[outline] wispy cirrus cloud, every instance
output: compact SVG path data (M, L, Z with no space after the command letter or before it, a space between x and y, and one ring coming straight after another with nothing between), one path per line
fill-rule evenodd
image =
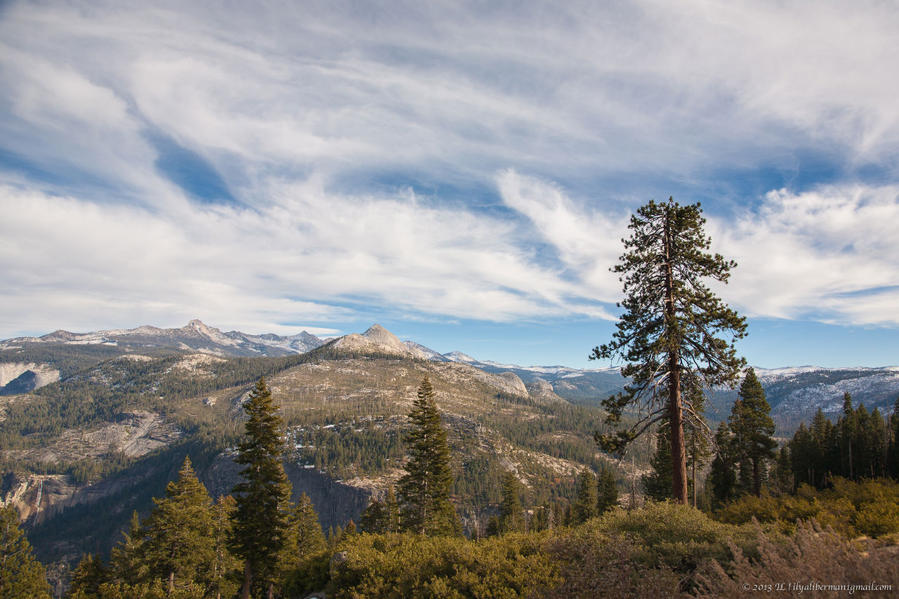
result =
M578 316L608 318L620 287L607 268L617 260L628 213L649 198L703 199L716 244L741 264L725 296L750 314L860 324L898 324L890 311L899 277L889 258L896 250L886 224L895 217L899 146L899 80L888 75L899 61L897 8L874 2L845 7L786 3L644 2L623 5L432 3L271 3L225 9L204 3L9 3L0 13L0 172L5 290L0 294L7 333L64 325L87 328L150 321L173 324L200 314L217 324L277 330L285 322L341 320L363 302L413 314L500 320Z

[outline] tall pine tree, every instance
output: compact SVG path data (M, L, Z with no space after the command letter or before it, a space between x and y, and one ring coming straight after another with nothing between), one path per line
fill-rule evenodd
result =
M459 533L458 519L454 507L449 499L453 476L450 466L450 456L446 432L443 427L435 399L435 393L429 380L426 376L420 385L409 416L412 426L405 440L409 448L410 457L405 466L406 474L398 481L397 488L399 499L401 525L405 529L422 534L443 535Z
M631 218L629 239L624 240L625 252L612 271L621 274L625 296L620 305L624 309L611 342L594 348L590 359L622 358L626 363L621 373L632 380L622 392L604 401L610 423L618 422L624 410L634 404L647 414L631 428L613 435L597 435L597 440L606 451L621 451L623 446L664 418L669 422L672 469L672 495L677 502L686 503L688 490L684 428L685 418L701 423L701 415L691 401L706 388L718 385L733 385L746 360L737 357L734 342L745 335L745 320L722 302L703 281L707 279L725 284L735 263L709 251L710 241L703 231L705 221L699 204L682 206L670 199L665 203L648 202Z
M249 599L251 594L273 596L278 572L278 558L284 544L287 525L287 510L291 487L283 468L282 460L283 446L283 424L264 379L260 378L244 406L248 419L245 426L246 435L239 445L235 462L244 466L240 473L244 480L233 488L237 504L235 514L231 545L234 552L244 560L244 577L240 593L241 599Z

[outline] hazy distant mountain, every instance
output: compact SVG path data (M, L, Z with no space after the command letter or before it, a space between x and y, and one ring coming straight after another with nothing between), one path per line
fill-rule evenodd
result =
M167 348L184 351L197 351L224 356L280 356L306 352L322 345L324 341L305 331L293 336L280 336L273 334L253 335L235 331L225 333L194 318L185 327L166 329L146 325L131 329L116 329L85 333L75 333L59 330L40 337L21 337L0 342L0 349L9 349L27 343L61 344L68 345L102 345L119 347L125 350L138 350L144 348Z
M458 351L443 354L410 340L402 341L377 323L361 334L354 333L326 341L304 331L291 337L272 334L252 335L237 331L224 332L193 319L185 327L168 329L151 326L80 333L59 330L41 337L27 337L0 341L0 395L27 393L67 375L54 363L39 359L16 359L10 350L43 346L52 354L54 345L91 348L95 353L101 350L112 356L122 353L145 352L149 349L207 353L224 357L285 356L317 350L321 356L389 356L436 362L452 362L465 364L489 373L513 372L526 385L542 380L549 384L554 394L571 402L598 405L601 400L621 390L626 382L618 368L580 369L563 366L523 366L478 359ZM801 421L810 419L820 406L828 415L836 415L841 406L844 392L851 393L856 404L863 403L869 408L889 412L899 394L899 368L830 368L803 366L774 369L756 369L772 407L772 414L782 433L791 432ZM735 391L717 390L711 393L707 413L711 421L725 420L736 395Z
M430 359L431 350L420 350L416 347L405 343L379 324L375 324L362 334L353 333L331 340L322 346L317 353L332 356L392 356L426 360Z

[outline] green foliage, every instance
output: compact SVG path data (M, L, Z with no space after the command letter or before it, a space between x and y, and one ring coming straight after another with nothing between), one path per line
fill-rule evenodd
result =
M211 549L212 553L211 558L204 569L204 578L208 597L232 597L237 590L236 573L240 571L242 564L229 550L228 544L233 532L233 516L236 509L236 502L231 495L219 497L214 506L212 512Z
M110 576L108 569L102 560L89 553L82 557L77 567L73 570L70 589L69 596L74 598L87 597L95 597L99 592L100 585L106 582Z
M815 519L820 525L831 526L837 532L852 537L860 535L879 537L899 532L899 483L888 479L867 480L859 482L835 478L831 488L818 491L807 485L802 485L796 495L773 497L764 494L760 497L746 496L720 509L714 516L720 521L735 524L747 523L753 519L776 524L781 530L792 531L797 519L806 520Z
M625 309L611 342L594 348L590 359L609 359L619 357L627 363L620 373L631 380L622 392L603 401L610 423L618 423L626 407L637 406L649 414L633 427L615 435L601 434L596 438L605 450L618 451L662 418L668 418L672 451L672 489L674 498L685 504L687 500L686 462L683 418L700 425L701 415L693 400L702 395L702 389L720 385L732 385L745 361L737 356L733 341L745 336L745 320L728 307L703 282L704 278L726 283L735 263L709 251L710 241L703 231L704 223L699 205L681 206L671 199L659 205L652 201L638 209L630 222L631 237L624 240L625 252L612 270L622 276L625 297L620 305Z
M542 596L552 599L616 599L624 597L635 599L673 598L682 596L678 589L683 577L666 565L648 565L642 557L642 548L636 545L632 539L622 536L608 536L593 529L585 527L553 540L548 546L547 558L559 565L561 583Z
M615 509L598 519L590 522L584 528L586 534L601 534L614 537L625 536L633 540L636 550L635 555L650 567L661 563L677 572L689 572L706 559L728 560L730 555L729 543L747 546L752 532L746 527L739 527L716 521L696 508L667 502L650 502L642 509L630 511Z
M710 492L713 507L719 507L732 500L737 494L736 461L733 454L733 448L729 429L726 423L721 422L715 436L716 451L707 480L707 486Z
M399 531L399 510L398 503L392 486L388 488L385 498L382 500L373 496L369 505L363 513L360 524L363 532L379 534Z
M729 420L730 439L732 459L739 465L741 472L746 472L750 480L744 482L744 492L751 492L757 496L761 494L762 482L766 475L768 461L775 457L776 442L772 437L776 427L770 416L770 407L766 400L765 393L752 368L748 368L739 392L739 399L734 403Z
M598 496L597 494L598 486L596 478L592 472L588 471L583 471L577 478L577 489L575 499L571 505L571 523L575 525L583 523L597 515L598 511Z
M280 556L280 568L284 594L288 596L303 595L322 587L327 581L327 561L329 554L328 547L318 517L311 500L305 493L301 493L296 505L291 509L284 546Z
M413 426L405 439L409 448L410 458L405 467L406 473L397 483L400 511L400 522L403 529L425 534L455 534L460 530L454 506L449 502L449 494L453 479L446 433L442 425L429 379L425 377L420 386L409 417Z
M502 500L500 506L499 529L502 533L515 532L523 532L526 527L526 522L520 498L521 490L521 485L515 475L510 472L503 474L502 483Z
M10 505L0 508L0 597L27 597L37 599L50 599L50 589L43 565L34 558L31 545L19 526L19 515L14 506Z
M663 425L656 434L656 450L650 462L651 471L642 476L641 480L646 496L656 501L663 501L672 497L672 458L668 427Z
M612 469L608 467L604 467L600 469L598 478L597 501L597 512L600 516L618 505L618 490L616 478Z
M357 535L346 539L339 547L331 566L331 582L334 598L372 599L433 598L461 598L508 599L541 596L558 582L555 564L549 563L543 550L544 537L539 535L512 534L475 541L457 537L430 537L406 533L382 535Z
M251 589L266 590L276 583L278 557L284 545L287 526L286 508L290 494L290 484L282 466L283 440L283 424L264 379L260 378L244 407L248 416L245 439L239 444L235 462L244 466L240 473L244 480L234 487L237 504L231 541L232 551L245 561L245 573L242 594L248 596Z
M213 529L213 519L212 502L204 486L196 477L189 458L186 457L176 480L169 483L166 489L166 498L154 499L155 507L143 525L142 559L148 564L149 576L166 580L169 592L184 587L205 574L202 570L213 559L213 547L209 540L210 533Z
M890 451L896 442L895 431L899 433L899 418L893 413L890 426L877 409L869 413L863 404L853 409L851 397L847 392L844 396L843 411L835 425L828 420L819 408L809 428L802 424L788 444L792 470L792 477L797 485L804 483L820 488L827 487L836 476L857 480L891 475L895 478L890 466Z

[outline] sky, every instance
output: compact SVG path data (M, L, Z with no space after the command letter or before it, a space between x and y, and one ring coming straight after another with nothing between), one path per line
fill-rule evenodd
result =
M885 2L546 2L179 2L0 2L0 337L140 326L181 326L194 317L224 330L329 336L362 331L374 322L440 352L459 350L481 359L529 365L608 366L585 359L592 347L611 340L622 286L609 269L619 258L630 214L651 199L702 203L713 250L738 263L728 284L714 290L749 321L749 335L737 348L754 366L877 366L899 364L899 166L899 5Z

